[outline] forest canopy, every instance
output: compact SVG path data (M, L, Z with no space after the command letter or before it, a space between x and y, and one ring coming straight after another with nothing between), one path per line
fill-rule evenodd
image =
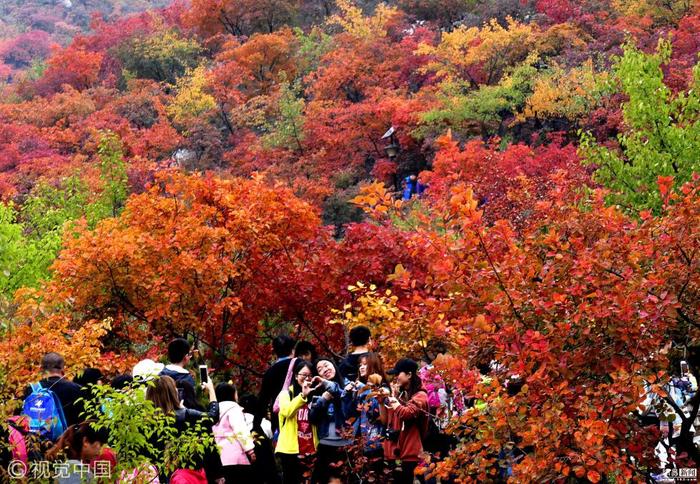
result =
M700 85L700 7L695 1L559 0L193 0L189 1L65 0L61 2L5 1L0 8L0 406L10 415L25 385L35 380L42 354L60 351L70 368L98 367L111 374L126 372L139 360L160 355L171 338L184 337L196 342L216 373L245 380L252 389L272 360L271 340L282 331L313 342L322 353L336 358L347 352L347 331L358 323L371 327L377 349L390 364L406 354L420 360L430 340L446 340L449 350L435 365L454 390L483 400L489 411L466 412L450 431L458 443L453 453L425 471L470 482L497 481L504 467L497 450L516 445L526 452L509 466L513 482L643 481L658 469L658 429L642 425L636 415L650 390L667 401L667 420L676 421L669 459L679 467L698 467L700 459L692 425L700 407L700 392L682 409L669 401L667 389L683 358L700 375ZM477 368L494 360L499 366L486 381ZM522 388L507 392L506 383L517 377Z

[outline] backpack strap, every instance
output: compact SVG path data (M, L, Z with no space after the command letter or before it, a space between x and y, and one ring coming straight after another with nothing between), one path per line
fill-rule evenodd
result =
M287 388L287 392L289 396L291 402L292 399L293 401L294 395L293 390L293 386L289 385ZM284 422L286 422L287 418L283 416ZM284 390L285 389L281 390L284 391ZM281 424L280 427L282 426Z
M52 383L47 389L47 390L51 390L53 387L54 386L65 378L65 375L62 375L59 379ZM38 383L41 384L41 382Z
M293 376L293 372L295 364L298 358L294 357L290 360L284 383L284 387L289 387L291 384Z
M218 423L222 422L224 418L230 411L234 409L234 407L230 407L229 409L224 412L224 413L220 415L219 420L220 421L216 423Z
M9 427L11 427L18 432L23 436L27 436L29 433L29 431L25 430L22 426L11 420L8 420L7 423Z
M62 403L58 397L58 395L52 392L54 399L54 403L57 408L58 416L63 426L63 431L67 430L69 426L65 414Z

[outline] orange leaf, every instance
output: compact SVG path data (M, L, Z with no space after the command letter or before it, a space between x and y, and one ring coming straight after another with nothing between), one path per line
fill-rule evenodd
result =
M589 470L587 474L587 476L588 480L594 483L598 483L600 481L601 477L599 473L597 471L593 470Z

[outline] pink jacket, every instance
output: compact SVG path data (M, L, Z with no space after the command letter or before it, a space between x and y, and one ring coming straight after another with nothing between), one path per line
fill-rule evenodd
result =
M221 462L223 466L236 465L250 465L246 452L254 449L254 441L245 419L243 409L237 403L228 401L219 402L220 415L220 419L218 423L213 426L213 431L216 442L220 449Z
M28 455L27 444L25 440L25 435L29 432L29 428L27 419L19 416L14 416L7 419L12 425L8 425L9 433L9 442L13 460L19 460L28 466Z

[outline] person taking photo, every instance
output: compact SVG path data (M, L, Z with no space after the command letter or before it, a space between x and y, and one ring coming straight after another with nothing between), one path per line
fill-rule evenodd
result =
M392 469L395 484L412 484L414 480L414 472L419 462L423 449L422 438L427 430L428 418L428 405L427 392L423 389L421 380L418 374L418 364L411 359L405 358L399 360L387 374L395 376L391 386L390 396L385 391L379 396L380 404L380 420L385 427L384 454Z

